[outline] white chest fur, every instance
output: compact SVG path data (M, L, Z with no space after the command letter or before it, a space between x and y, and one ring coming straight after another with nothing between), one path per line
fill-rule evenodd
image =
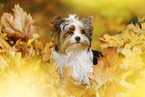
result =
M60 53L56 52L54 52L54 56L53 57L55 61L58 66L58 71L63 77L64 75L64 71L63 67L65 64L66 68L68 66L72 66L73 68L73 72L72 77L77 81L83 83L88 83L89 86L90 84L89 79L87 75L88 72L93 72L93 55L91 49L88 53L88 51L84 51L79 53L75 55L61 55Z

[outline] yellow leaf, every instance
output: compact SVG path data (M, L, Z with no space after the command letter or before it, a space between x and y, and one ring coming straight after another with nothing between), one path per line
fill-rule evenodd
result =
M125 49L121 49L120 51L124 56L125 54L125 58L123 58L122 63L121 65L120 63L120 68L125 69L126 70L136 68L134 69L139 69L143 67L144 65L143 61L140 55L142 54L141 50L140 49L136 49L134 46L133 50L124 48Z
M6 49L4 50L12 49L6 41L5 41L3 36L1 34L0 36L0 45L1 49Z
M41 42L37 40L35 40L35 49L37 53L37 54L41 54L39 53L43 50L43 46L42 42Z
M42 52L42 55L41 53L43 61L45 61L45 62L52 58L53 56L54 49L54 45L51 41L50 43L46 43L46 45Z
M0 68L2 73L5 69L5 68L9 66L7 63L7 62L0 54Z
M65 64L64 67L64 75L65 79L69 79L67 78L72 77L73 69L73 67L71 66L65 67Z
M22 40L17 40L16 45L15 43L15 48L18 49L16 50L21 52L23 57L26 56L24 57L28 59L34 56L35 55L35 51L32 45L33 44L28 44L25 42L20 41Z
M93 66L93 73L89 73L88 75L90 79L96 81L97 84L102 85L100 84L105 84L107 82L112 81L114 73L114 72L118 73L116 72L118 65L116 64L120 64L119 58L121 59L118 55L117 50L114 48L110 48L112 49L107 50L105 56L105 57L100 58L98 62L98 64Z
M33 37L28 40L27 44L31 44L34 40L38 38L40 36L37 34L33 34Z

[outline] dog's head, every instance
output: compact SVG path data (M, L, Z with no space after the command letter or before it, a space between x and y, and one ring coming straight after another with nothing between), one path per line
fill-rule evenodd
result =
M54 41L54 42L57 47L59 52L63 54L69 53L69 52L73 53L77 53L81 51L88 50L90 48L91 44L91 38L92 34L93 26L92 27L93 18L92 16L88 17L85 17L80 20L74 16L77 16L75 15L69 15L69 17L68 18L54 17L54 18L50 25L52 32L52 41Z

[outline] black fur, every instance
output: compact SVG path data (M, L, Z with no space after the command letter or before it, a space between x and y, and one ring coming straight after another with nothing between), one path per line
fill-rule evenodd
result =
M98 51L92 50L93 54L93 63L95 66L98 62L98 58L100 57L103 57L102 53Z
M84 23L85 29L84 30L86 35L89 40L90 43L89 47L91 47L91 43L92 39L91 40L93 28L89 23Z

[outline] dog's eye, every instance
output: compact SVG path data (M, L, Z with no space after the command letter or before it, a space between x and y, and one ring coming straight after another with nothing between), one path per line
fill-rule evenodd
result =
M85 34L85 30L81 30L81 33L84 34Z
M68 34L73 34L73 31L68 31Z

